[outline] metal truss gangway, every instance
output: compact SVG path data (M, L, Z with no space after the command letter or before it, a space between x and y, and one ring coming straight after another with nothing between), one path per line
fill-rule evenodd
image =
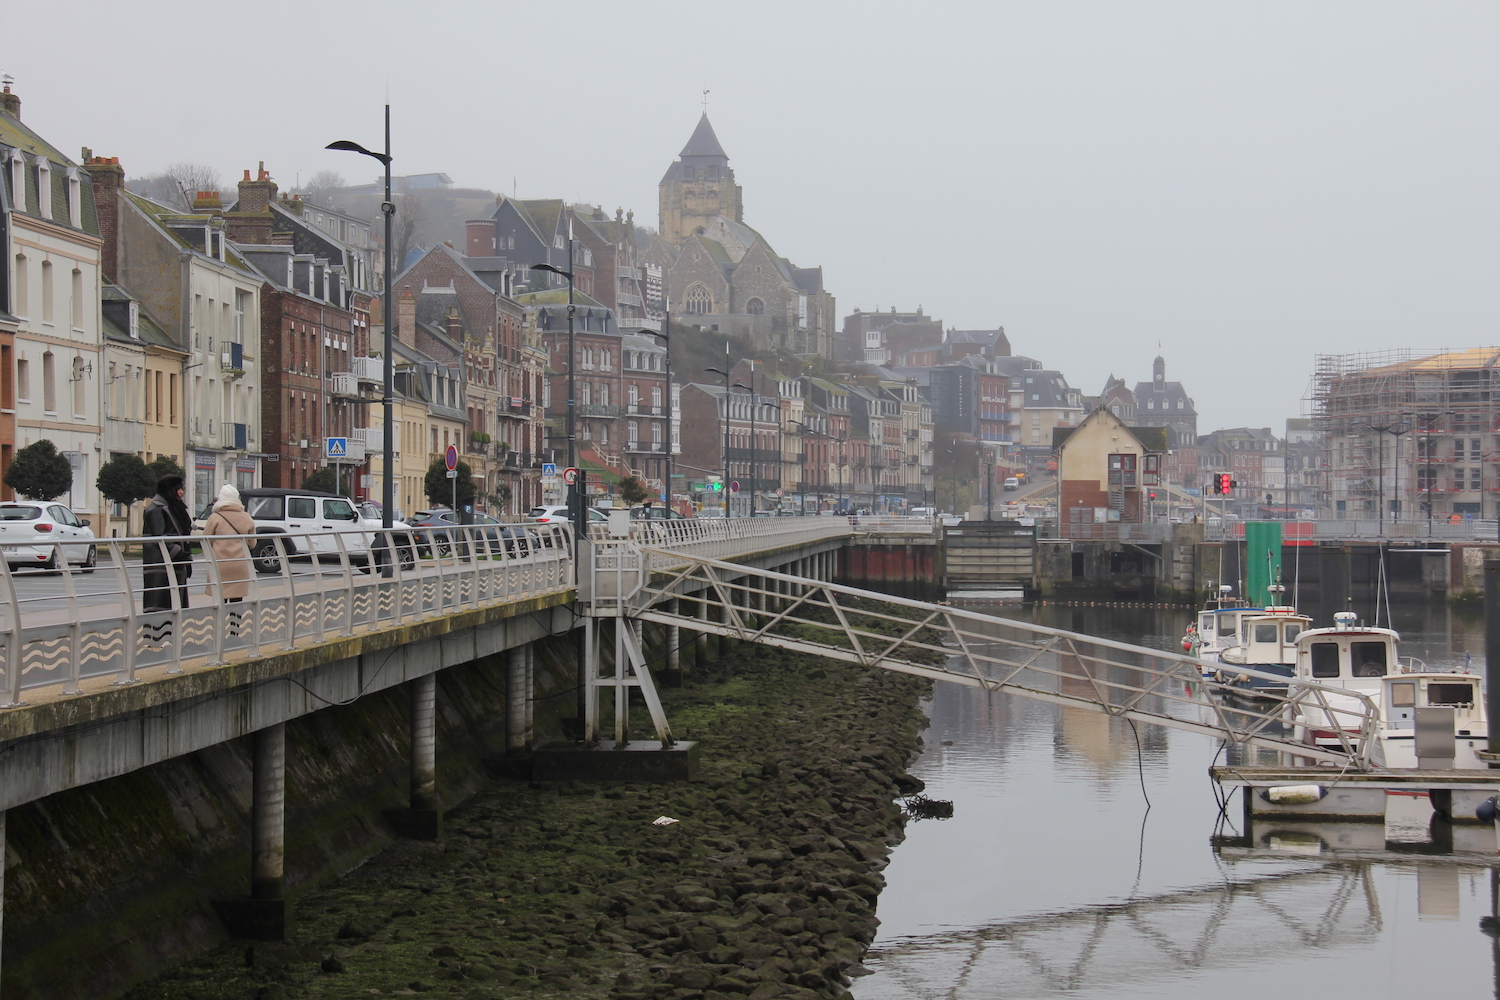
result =
M1360 771L1378 766L1377 710L1369 698L1317 683L1297 683L1282 691L1265 690L1248 700L1241 688L1203 678L1204 662L1189 656L950 606L911 600L686 551L623 538L594 544L591 579L581 595L588 610L589 643L585 657L589 733L597 737L602 693L613 687L616 741L625 739L629 686L641 688L662 743L673 741L652 685L639 626L645 622L782 648L1206 735L1236 746L1256 746ZM1336 721L1338 745L1317 746L1302 742L1292 722L1301 713ZM1244 670L1249 675L1285 682L1285 678Z

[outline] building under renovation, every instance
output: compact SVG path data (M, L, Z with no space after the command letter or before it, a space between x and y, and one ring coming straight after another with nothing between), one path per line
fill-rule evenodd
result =
M1318 507L1334 517L1404 519L1495 517L1500 494L1500 369L1500 348L1471 348L1415 357L1410 350L1318 356L1309 404L1314 428L1321 432L1323 481L1318 491Z

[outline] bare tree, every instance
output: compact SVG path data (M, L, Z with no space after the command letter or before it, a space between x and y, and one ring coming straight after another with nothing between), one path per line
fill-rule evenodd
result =
M400 273L405 267L407 258L411 250L421 246L423 240L427 237L428 221L427 207L422 196L408 194L403 196L398 196L395 203L397 208L393 230L393 238L396 254L392 261L394 273Z
M345 178L335 170L323 170L314 174L308 181L304 187L303 194L309 202L320 205L326 205L331 195L347 186Z
M127 183L131 190L183 212L190 211L197 191L222 191L222 178L218 171L206 165L180 162L168 166L158 173L142 176Z

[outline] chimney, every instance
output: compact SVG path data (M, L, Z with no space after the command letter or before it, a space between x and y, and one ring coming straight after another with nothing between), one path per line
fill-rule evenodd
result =
M223 215L223 208L220 191L197 191L192 204L192 212L197 214Z
M299 216L303 215L304 202L300 199L300 194L289 195L283 194L280 197L279 203L282 208L291 213Z
M0 111L18 120L20 119L20 98L12 92L8 81L0 92Z
M455 342L460 344L464 343L461 314L457 307L449 307L445 315L445 331L448 337Z
M101 270L108 281L115 282L119 280L118 270L119 246L119 194L124 188L124 173L117 157L111 158L88 156L81 168L89 175L93 190L97 217L102 242L101 253Z
M397 306L397 316L396 339L409 347L416 348L416 301L409 286L403 286Z
M250 171L245 169L243 178L238 185L238 203L235 211L226 215L230 240L241 243L264 245L272 243L272 235L274 220L269 206L276 201L277 187L260 161L256 178L252 180Z
M497 233L495 221L492 219L466 220L466 255L470 257L484 257L495 256L497 252Z

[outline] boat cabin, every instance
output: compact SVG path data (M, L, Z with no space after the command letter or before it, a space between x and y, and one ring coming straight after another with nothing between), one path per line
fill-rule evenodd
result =
M1236 649L1226 652L1225 661L1253 667L1259 665L1284 665L1289 667L1297 661L1297 638L1311 626L1311 617L1297 613L1289 606L1246 612L1241 619L1239 644Z
M1452 708L1460 725L1460 735L1468 736L1470 731L1461 724L1466 720L1483 721L1483 697L1480 677L1476 675L1443 673L1439 674L1397 674L1385 679L1383 703L1387 729L1414 729L1417 708Z
M1359 626L1357 616L1348 611L1335 614L1335 627L1302 631L1296 638L1297 655L1296 674L1298 678L1374 692L1381 687L1380 679L1397 672L1399 634L1391 629Z

